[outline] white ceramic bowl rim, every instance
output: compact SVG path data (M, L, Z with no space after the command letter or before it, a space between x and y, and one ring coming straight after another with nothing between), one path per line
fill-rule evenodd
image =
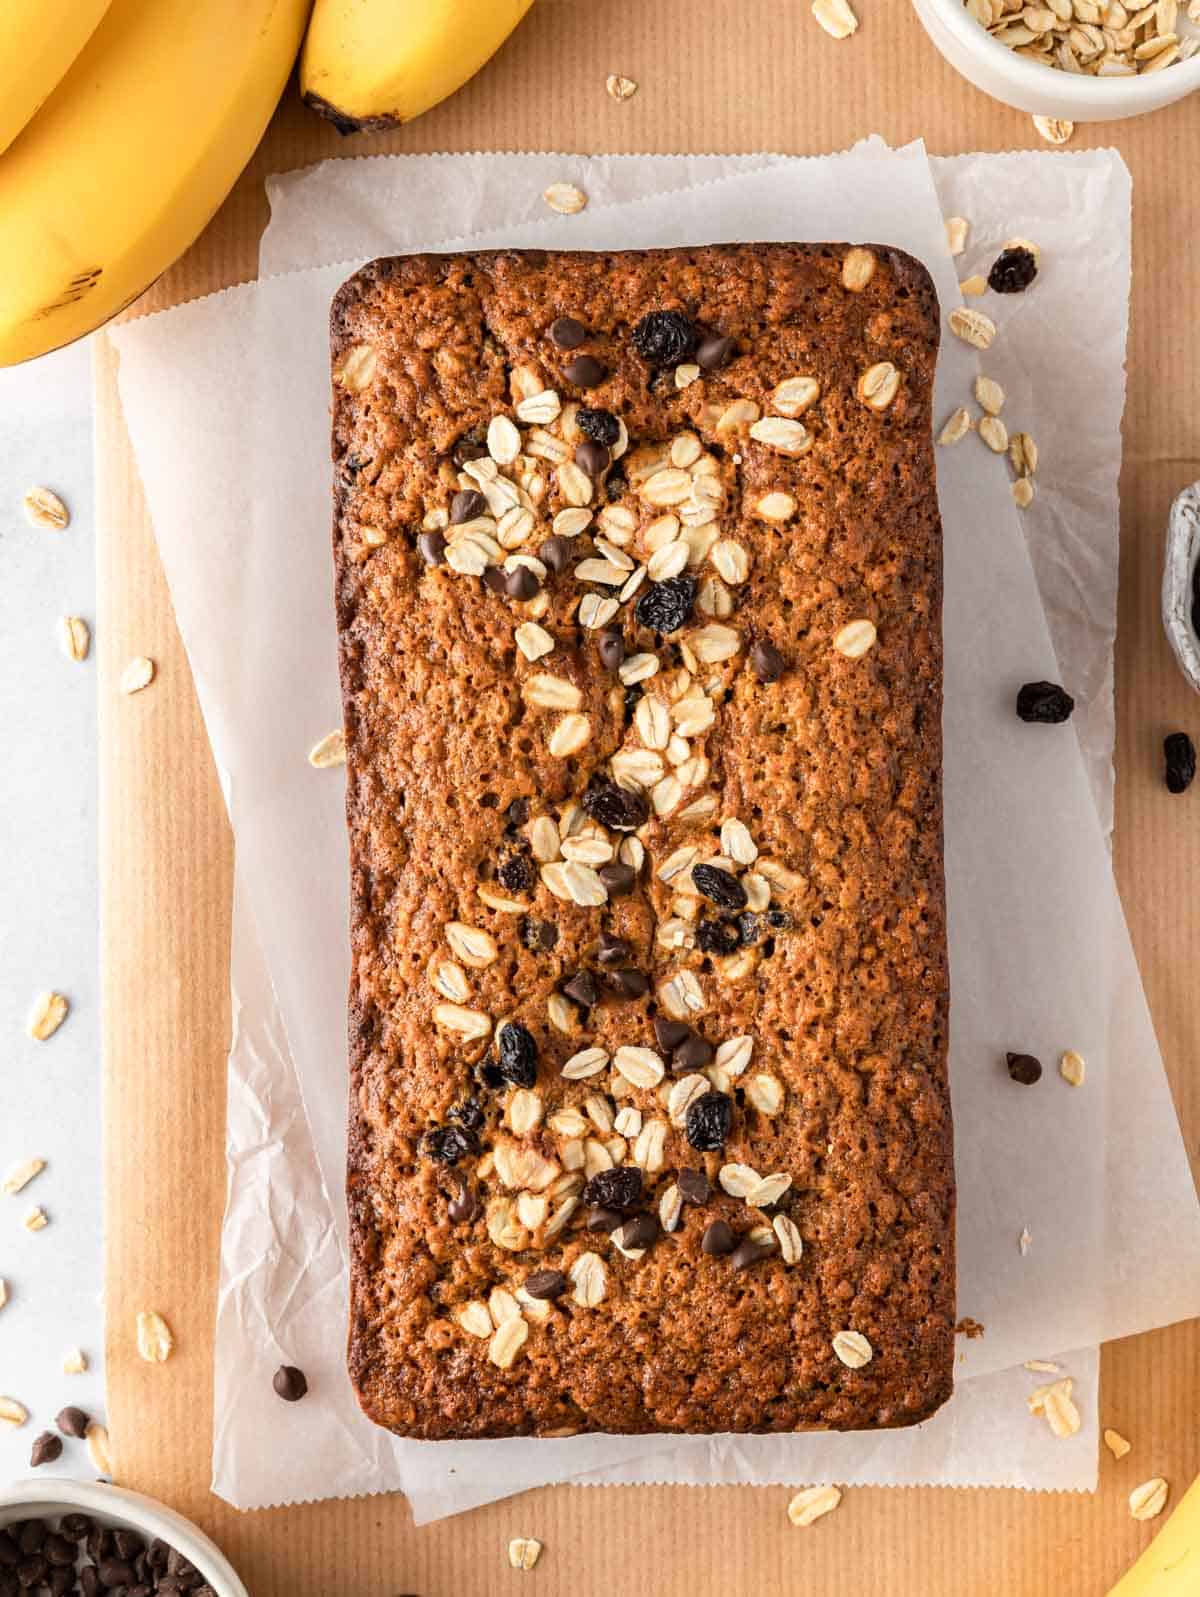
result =
M1157 105L1162 83L1158 73L1130 78L1107 78L1102 80L1087 74L1079 75L1051 68L1021 56L989 35L986 29L968 12L962 0L927 0L947 30L968 50L982 57L1012 82L1035 94L1047 91L1052 76L1055 96L1061 103L1061 115L1068 120L1073 109L1093 115L1098 92L1112 97L1114 116L1125 116L1137 108ZM1186 78L1187 88L1180 86L1178 98L1200 85L1200 52L1190 60L1173 63L1163 71Z
M0 1525L13 1518L52 1517L79 1510L102 1520L119 1523L147 1535L160 1537L193 1563L220 1597L249 1597L247 1589L215 1543L194 1524L169 1507L149 1497L115 1485L77 1481L62 1477L22 1480L0 1488Z

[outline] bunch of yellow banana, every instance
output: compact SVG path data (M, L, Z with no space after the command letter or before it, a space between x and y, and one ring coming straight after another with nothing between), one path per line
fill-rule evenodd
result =
M1178 1504L1168 1521L1134 1564L1110 1591L1109 1597L1196 1597L1200 1590L1200 1477L1198 1477Z
M329 118L342 133L383 130L419 116L460 87L488 61L529 9L533 0L316 0L301 61L301 88L308 104Z
M0 0L0 365L14 364L69 342L95 328L134 299L189 246L220 205L260 140L288 78L303 35L312 0Z

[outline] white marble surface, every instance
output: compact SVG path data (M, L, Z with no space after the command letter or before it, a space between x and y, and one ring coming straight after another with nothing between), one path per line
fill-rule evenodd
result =
M95 586L90 349L85 342L21 368L0 370L0 1034L0 1170L36 1154L47 1168L17 1196L0 1195L0 1271L9 1299L0 1312L0 1394L20 1400L30 1417L19 1430L0 1425L0 1481L29 1475L30 1445L67 1402L102 1418L103 1384L101 1113L98 947L96 679L94 657L75 665L59 650L56 618L73 613L94 624ZM71 1015L51 1041L37 1044L26 1035L26 1019L33 996L48 987L69 996ZM34 529L20 507L27 486L51 486L69 503L73 520L63 533ZM66 1440L62 1458L38 1474L96 1475L84 1442ZM84 1375L63 1375L62 1356L70 1344L83 1348L90 1367ZM50 1223L32 1234L22 1220L35 1203L45 1209Z

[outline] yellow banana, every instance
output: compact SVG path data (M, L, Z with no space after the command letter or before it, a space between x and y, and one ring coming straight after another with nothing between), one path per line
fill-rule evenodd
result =
M523 17L533 0L316 0L302 55L300 84L306 101L344 132L381 130L415 118L458 89L487 62Z
M0 7L0 154L10 145L64 75L106 12L111 0L2 0Z
M1168 1521L1134 1564L1110 1591L1109 1597L1195 1597L1200 1591L1200 1477L1198 1477L1178 1504Z
M0 366L31 358L89 332L138 296L199 235L252 155L285 85L305 28L310 0L115 0L58 86L0 161Z

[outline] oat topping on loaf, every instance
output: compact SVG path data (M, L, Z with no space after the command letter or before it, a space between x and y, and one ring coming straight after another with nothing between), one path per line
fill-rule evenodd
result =
M344 285L333 304L335 546L351 843L353 972L350 1001L351 1374L367 1414L402 1434L432 1438L595 1431L777 1431L909 1424L930 1414L950 1392L954 1326L953 1177L946 1071L947 988L940 799L941 553L929 423L938 307L922 267L887 248L760 245L607 255L504 253L375 261Z

